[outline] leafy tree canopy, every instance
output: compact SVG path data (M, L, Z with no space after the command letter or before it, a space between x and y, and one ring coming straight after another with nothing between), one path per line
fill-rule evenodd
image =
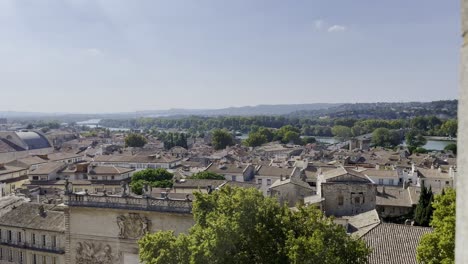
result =
M132 134L127 135L125 139L125 143L126 147L142 147L147 143L147 139L142 135L134 133L130 133Z
M457 144L455 143L450 143L452 144L449 144L443 149L447 151L451 151L455 154L457 154Z
M225 263L229 264L244 263L365 263L370 251L363 241L354 238L348 235L342 226L334 224L332 219L325 217L319 210L312 207L300 207L298 212L293 212L272 198L265 197L257 189L233 188L227 186L211 194L196 193L196 198L193 205L193 212L195 224L189 231L187 235L182 234L176 235L172 232L159 232L144 236L139 242L140 260L145 263L157 264L176 263Z
M411 147L416 148L424 146L427 142L427 141L422 132L415 129L411 129L411 130L407 132L405 136L406 144Z
M372 142L375 146L388 147L392 147L396 146L400 144L401 140L399 133L396 131L385 128L377 128L372 134Z
M346 126L338 125L337 126L333 126L332 129L331 129L334 136L343 140L349 139L352 135L352 129Z
M417 259L419 263L436 264L449 264L454 263L455 247L455 225L456 219L455 215L456 207L456 194L454 189L446 189L442 194L436 195L435 200L433 203L434 211L431 225L435 230L431 233L425 234L421 239L420 243L417 249Z
M234 141L233 136L226 130L222 129L218 129L213 131L212 136L212 144L215 150L225 149L227 146L231 146L234 145Z
M216 173L207 171L202 171L204 172L199 172L194 174L189 178L194 179L208 179L219 180L223 180L225 179L224 176L221 175Z
M147 168L149 169L142 170L134 173L131 178L130 189L136 194L141 195L143 192L143 188L146 183L153 187L165 188L172 187L173 183L172 181L173 177L173 174L162 168L155 169Z

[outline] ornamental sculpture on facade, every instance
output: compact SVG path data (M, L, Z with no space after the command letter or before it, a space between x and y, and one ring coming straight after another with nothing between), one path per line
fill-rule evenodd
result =
M78 242L76 250L76 264L109 264L118 263L120 258L117 254L113 254L112 249L109 245L105 245L101 243L83 242Z
M137 239L141 237L146 234L149 230L150 220L146 216L142 216L137 213L130 213L126 215L119 215L117 218L117 224L119 228L120 234L119 232L119 237L125 239Z

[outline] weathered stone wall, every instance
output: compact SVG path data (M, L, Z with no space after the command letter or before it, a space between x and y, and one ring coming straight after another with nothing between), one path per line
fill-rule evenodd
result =
M457 201L456 246L456 263L468 263L468 236L468 162L468 0L461 0L462 18L462 28L463 44L461 50L461 66L460 89L460 93L458 113L459 124L458 133L458 170L456 179L457 197Z
M150 211L141 211L117 209L91 208L83 207L69 207L66 219L69 231L69 239L67 247L67 263L79 263L83 262L88 263L104 264L117 263L138 263L138 252L137 239L145 232L155 232L161 230L173 230L176 234L187 231L194 223L192 214L187 214L165 213Z
M326 199L323 203L323 209L326 215L341 216L348 216L357 214L375 209L376 205L376 196L377 192L376 185L372 184L348 183L337 183L322 183L321 187L322 197ZM342 197L342 205L340 205L340 197Z

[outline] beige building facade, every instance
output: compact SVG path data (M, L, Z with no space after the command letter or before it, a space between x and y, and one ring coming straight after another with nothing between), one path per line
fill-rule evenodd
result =
M176 234L186 232L194 223L191 208L192 204L190 200L163 198L142 198L111 196L72 195L68 195L65 225L67 226L65 263L77 264L82 263L105 264L117 263L126 264L139 264L137 240L145 234L163 230L173 230Z

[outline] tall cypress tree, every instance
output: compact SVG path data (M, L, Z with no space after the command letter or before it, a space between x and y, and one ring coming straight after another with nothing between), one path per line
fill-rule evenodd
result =
M433 199L433 194L431 185L428 190L423 183L421 189L420 197L414 214L414 220L418 226L429 226L430 221L432 217L433 211L432 205Z

